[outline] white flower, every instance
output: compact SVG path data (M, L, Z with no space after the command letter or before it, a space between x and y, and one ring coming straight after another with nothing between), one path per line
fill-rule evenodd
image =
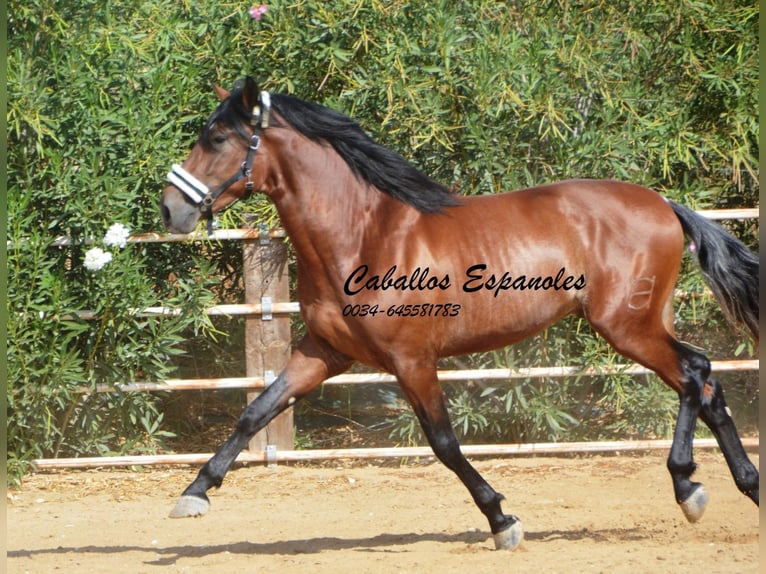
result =
M108 263L112 260L112 254L103 250L97 246L85 252L84 266L91 271L99 271Z
M120 223L115 223L109 227L103 241L106 246L113 247L123 248L126 246L130 233L128 227Z

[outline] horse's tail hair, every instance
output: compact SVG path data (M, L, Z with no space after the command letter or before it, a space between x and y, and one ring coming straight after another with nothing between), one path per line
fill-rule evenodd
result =
M715 297L721 305L728 319L735 324L745 325L757 343L759 339L759 257L721 227L709 221L685 206L668 201L679 220L686 236L693 242L702 274Z

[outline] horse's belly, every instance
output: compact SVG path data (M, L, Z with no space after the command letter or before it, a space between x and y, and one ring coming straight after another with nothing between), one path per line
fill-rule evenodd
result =
M578 292L565 292L519 292L505 293L493 299L465 297L460 317L453 324L445 323L440 334L439 356L446 356L486 351L514 344L539 332L565 316L579 311L582 307Z

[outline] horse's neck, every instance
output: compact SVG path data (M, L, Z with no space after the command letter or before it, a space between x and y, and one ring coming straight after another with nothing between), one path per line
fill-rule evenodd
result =
M273 196L282 223L291 239L301 266L318 282L322 281L319 276L325 275L328 281L339 278L344 268L353 264L369 249L385 249L386 238L393 236L410 227L419 216L418 211L359 180L339 157L329 152L312 156L306 154L289 164L289 172L279 179L284 187Z
M417 217L416 210L358 180L352 174L350 177L309 183L300 190L288 191L277 206L281 221L297 250L306 254L316 252L325 265L353 258L373 239L378 245L384 242L386 236Z

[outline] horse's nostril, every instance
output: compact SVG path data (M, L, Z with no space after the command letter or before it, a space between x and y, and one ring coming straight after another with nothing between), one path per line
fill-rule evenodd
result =
M163 203L161 206L161 214L163 222L166 228L170 226L171 220L171 214L169 208Z

